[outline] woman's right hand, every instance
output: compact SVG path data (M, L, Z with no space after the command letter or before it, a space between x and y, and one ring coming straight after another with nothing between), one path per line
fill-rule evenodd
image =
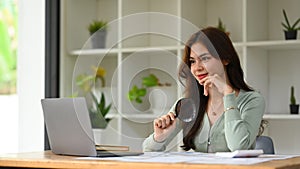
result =
M175 129L176 125L176 119L174 113L170 112L168 114L164 115L159 118L155 119L153 125L154 123L154 140L158 142L163 142L170 134Z

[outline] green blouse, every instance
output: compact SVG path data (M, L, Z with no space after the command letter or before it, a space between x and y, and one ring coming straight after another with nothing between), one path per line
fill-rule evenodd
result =
M195 138L194 143L196 148L195 151L202 152L226 152L244 149L253 149L255 145L255 140L258 133L261 121L264 113L265 107L265 102L263 96L259 93L254 91L246 92L241 90L236 98L234 93L227 95L223 97L224 105L224 109L232 107L236 109L231 109L222 114L216 122L211 127L208 117L206 113L205 113L202 126ZM181 124L177 118L176 128L166 140L162 142L156 142L153 138L154 133L144 140L143 145L143 151L165 151L167 146L172 140L182 129ZM171 108L170 112L174 112L175 105Z

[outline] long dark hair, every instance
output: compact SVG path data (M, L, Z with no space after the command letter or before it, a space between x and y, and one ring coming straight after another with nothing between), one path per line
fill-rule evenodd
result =
M194 139L197 133L201 128L203 120L204 115L206 111L208 103L208 96L203 95L204 89L202 85L200 85L191 73L191 65L190 60L191 48L193 44L200 42L206 47L212 56L217 58L228 63L225 67L225 71L227 72L229 83L232 85L233 89L241 89L247 91L253 91L253 89L247 85L244 79L244 75L237 52L236 52L230 39L225 32L213 27L209 27L201 30L192 35L190 39L186 43L183 56L183 61L179 68L179 79L181 83L185 86L185 97L192 98L197 104L198 110L198 114L196 119L191 123L183 123L183 143L182 148L187 151L191 149L195 149Z

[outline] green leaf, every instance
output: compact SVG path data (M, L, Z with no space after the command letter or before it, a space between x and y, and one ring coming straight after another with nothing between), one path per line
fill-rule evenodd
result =
M296 27L299 22L300 22L300 18L293 24L292 28L294 29L298 29Z
M112 105L110 103L106 108L105 107L102 113L102 114L104 117L108 114L110 109Z
M286 24L282 23L281 23L283 27L287 30L289 30L289 28Z
M138 95L137 94L138 88L135 84L130 91L128 93L128 98L131 102L132 101L136 99Z
M99 111L100 109L102 116L103 114L102 115L104 108L105 110L105 97L103 92L101 92L100 103L98 105Z
M142 80L142 82L143 86L150 87L157 86L159 81L157 77L153 74L151 74L147 77L144 77Z
M109 111L111 107L111 105L110 103L107 107L106 105L105 96L103 92L102 91L100 101L98 104L97 99L93 93L93 99L97 106L97 110L104 118L106 115Z
M107 23L106 21L98 20L94 20L93 22L89 24L88 29L91 35L96 32L100 29L106 30L107 28Z
M127 97L130 101L136 100L135 99L135 95L131 92L129 90Z
M286 13L284 9L283 8L283 13L286 23L289 29L291 27Z
M83 84L89 82L90 84L90 81L94 79L94 77L90 75L91 76L89 76L85 74L77 76L76 80L76 84L79 86L85 85Z
M217 28L224 32L226 32L226 28L221 19L222 18L218 18L218 24Z
M134 100L138 103L142 103L142 99L141 98L137 98Z
M146 88L142 88L138 90L137 93L138 96L145 96L147 92Z
M90 92L92 88L92 85L94 81L94 76L83 74L84 75L80 75L76 77L76 85L80 87L84 92Z

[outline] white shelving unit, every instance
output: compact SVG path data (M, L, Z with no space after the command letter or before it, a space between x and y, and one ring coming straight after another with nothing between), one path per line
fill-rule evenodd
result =
M300 116L299 114L295 115L285 114L265 114L263 118L266 120L300 120Z
M109 143L123 144L130 145L133 150L140 150L143 139L152 132L152 120L159 115L151 113L149 101L145 100L145 106L131 104L126 98L129 87L137 83L140 77L149 73L155 73L163 81L170 81L175 88L175 97L181 94L180 87L177 87L177 67L183 51L183 45L190 36L200 28L208 26L216 26L219 17L224 22L236 49L239 54L247 82L262 93L266 100L266 115L263 117L271 122L267 133L275 139L275 145L278 153L293 153L300 152L300 147L292 142L296 139L300 139L300 136L293 136L290 146L295 146L297 149L286 148L280 134L300 125L296 123L285 127L284 131L278 127L278 120L299 120L299 116L291 116L288 112L290 85L295 86L297 100L299 100L300 81L298 76L300 57L300 40L284 40L281 22L283 18L282 9L286 10L291 21L293 21L300 16L300 0L87 0L62 0L61 65L61 96L68 96L72 94L74 83L73 79L78 74L84 72L91 72L90 65L99 65L107 69L107 87L113 89L112 100L115 108L111 115L114 119L110 124L109 130L110 138ZM94 19L103 19L109 21L110 25L106 43L107 49L91 49L89 41L87 26Z

